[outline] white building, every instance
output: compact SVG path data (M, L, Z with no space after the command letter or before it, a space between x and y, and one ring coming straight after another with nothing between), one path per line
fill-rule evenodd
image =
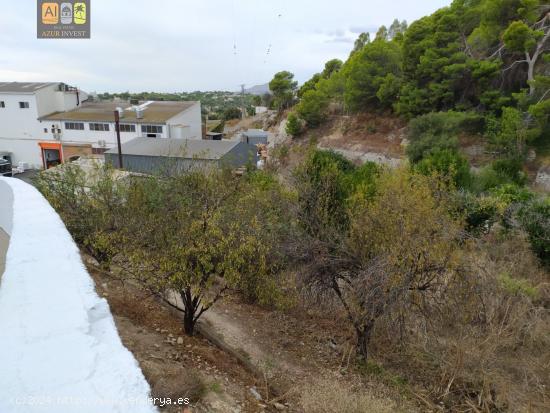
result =
M47 168L77 155L99 154L116 146L116 134L114 116L114 111L118 110L120 114L120 133L122 144L137 137L189 139L202 139L202 134L200 102L181 102L153 101L132 105L126 102L84 102L88 95L59 83L0 83L0 153L11 153L13 165L23 162L34 168Z
M79 106L81 101L86 99L88 95L62 83L34 83L0 82L0 153L9 152L12 157L12 163L26 162L33 166L38 166L42 165L39 142L48 139L43 130L45 126L38 119L50 113L70 110Z

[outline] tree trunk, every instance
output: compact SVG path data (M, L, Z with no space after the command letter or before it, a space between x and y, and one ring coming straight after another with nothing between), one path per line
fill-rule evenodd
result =
M357 349L358 353L362 355L366 361L368 358L368 348L370 341L372 329L374 325L374 322L368 322L364 326L360 328L356 328L357 340Z
M528 66L527 79L527 80L529 87L529 95L533 95L535 91L535 87L533 83L534 79L534 69L536 61L536 60L533 56L533 58L528 54L530 53L526 53L526 58Z
M187 308L184 314L184 330L187 335L192 336L193 336L194 332L195 323L194 318L194 313L189 311L188 312Z
M193 297L192 293L190 288L186 288L179 292L184 306L184 330L187 335L193 336L194 332L195 322L196 324L195 314L197 310L198 306L198 299Z

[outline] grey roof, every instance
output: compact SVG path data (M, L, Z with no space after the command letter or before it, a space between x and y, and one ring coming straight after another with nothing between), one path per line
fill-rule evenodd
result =
M20 93L31 94L42 88L53 85L57 85L61 82L0 82L0 93Z
M40 120L53 120L95 122L114 122L114 111L119 107L124 109L123 115L120 119L120 123L134 123L163 124L173 117L197 104L197 101L152 101L143 111L143 118L136 118L136 114L129 102L86 102L76 109L64 112L60 112L45 116Z
M199 159L216 160L221 158L241 142L236 141L221 141L203 140L181 139L155 138L136 138L122 145L122 155L152 156L171 157L193 159ZM118 149L114 148L105 152L108 154L118 154Z
M241 133L245 136L253 138L262 137L267 137L268 135L269 134L265 131L260 129L249 129L246 131Z

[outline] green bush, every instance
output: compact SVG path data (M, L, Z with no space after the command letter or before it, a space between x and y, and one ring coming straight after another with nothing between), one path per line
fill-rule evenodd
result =
M474 179L475 182L474 187L478 192L482 192L496 188L505 185L516 185L521 186L525 184L527 179L522 169L522 162L518 159L501 159L492 162L491 164L483 168Z
M550 265L550 198L548 198L535 200L524 205L520 210L518 215L520 223L528 235L532 250L534 251L544 264Z
M428 175L435 173L441 174L452 179L455 185L460 188L466 188L470 186L472 178L468 161L460 154L456 151L448 149L436 149L432 151L416 165L416 169L422 173Z
M479 115L467 112L450 112L433 112L416 118L410 121L408 136L410 143L407 148L407 154L411 163L417 163L431 152L442 150L458 150L458 142L457 137L460 132L477 133L481 127L481 119Z
M526 279L520 279L512 277L509 273L502 273L498 279L500 284L508 293L516 295L518 294L527 296L531 298L536 299L538 295L538 289L534 286Z
M466 226L466 230L475 234L482 232L487 232L499 218L499 209L498 204L495 198L485 196L479 197L467 191L459 191L457 195L456 203L458 211L464 218Z
M291 136L294 137L298 136L301 133L302 129L302 124L300 120L297 115L293 112L291 113L290 113L287 119L286 129L286 133Z

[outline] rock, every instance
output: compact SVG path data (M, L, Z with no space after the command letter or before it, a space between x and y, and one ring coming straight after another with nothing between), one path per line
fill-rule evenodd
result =
M184 340L183 341L183 337L178 337L177 340L177 344L179 345L183 344Z
M248 390L250 390L250 392L255 399L259 401L262 400L262 397L256 389L255 387L252 387Z
M286 409L286 406L280 403L275 402L273 405L275 408L276 409L281 411Z
M538 186L542 189L546 191L550 191L550 168L541 168L537 173L535 181Z

